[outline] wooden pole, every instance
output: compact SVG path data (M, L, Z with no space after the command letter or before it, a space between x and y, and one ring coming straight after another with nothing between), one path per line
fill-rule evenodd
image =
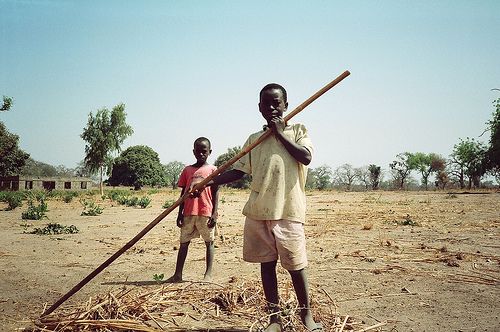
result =
M58 300L51 306L42 313L41 317L45 316L51 313L107 267L115 260L136 243L170 213L189 197L190 192L203 188L208 182L229 168L233 164L272 134L269 128L252 144L246 147L235 156L221 166L209 176L197 185L190 191L183 194L175 203L165 210L151 222L139 233L92 272ZM325 86L297 107L283 119L287 121L300 112L306 107L326 92L339 83L345 78L350 75L350 71L345 71L334 80Z

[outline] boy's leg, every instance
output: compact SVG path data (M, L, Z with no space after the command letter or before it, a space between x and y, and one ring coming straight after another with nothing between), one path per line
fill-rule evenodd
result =
M214 241L207 241L205 242L206 246L206 270L204 276L204 281L210 281L212 277L212 270L214 253L215 249L214 248Z
M307 276L304 268L303 270L289 271L299 304L300 312L300 316L303 323L309 331L320 331L322 330L321 326L314 321L312 313L310 309L310 305L308 287Z
M269 304L270 310L270 324L266 331L281 331L281 327L279 323L279 318L277 313L279 312L279 301L277 279L276 271L276 267L277 261L273 261L271 262L261 263L261 276L265 297Z
M166 282L171 283L183 282L182 281L182 277L183 269L187 255L190 242L184 242L186 243L181 243L180 246L177 257L176 267L174 275L167 279Z

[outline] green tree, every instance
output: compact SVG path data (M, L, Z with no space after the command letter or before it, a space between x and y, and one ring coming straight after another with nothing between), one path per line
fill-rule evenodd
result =
M109 179L109 183L114 186L120 185L133 186L137 190L144 186L165 186L167 183L167 177L163 166L160 162L159 156L154 150L147 146L141 145L130 147L123 151L114 161L110 178Z
M428 190L428 185L429 177L432 173L436 173L444 170L446 162L443 157L439 156L438 154L432 153L426 154L421 152L417 152L412 155L412 161L416 170L419 171L422 177L421 181L426 190Z
M26 161L29 157L29 154L20 149L18 145L19 138L17 135L10 133L2 122L0 122L0 176L18 175L24 166Z
M395 181L398 183L398 188L403 189L411 173L411 171L416 169L416 160L413 154L408 152L403 152L405 153L400 153L395 157L398 158L388 165L394 172Z
M370 182L372 189L373 190L377 190L379 187L381 179L381 167L373 164L370 164L368 168L370 175Z
M215 166L219 167L223 165L236 155L241 152L241 147L239 146L235 146L237 147L228 148L227 152L222 154L217 157L214 163ZM232 188L236 188L245 189L249 188L251 179L250 176L246 175L244 177L239 180L227 184L225 185ZM233 168L232 165L228 168L231 169Z
M500 174L500 97L493 102L495 110L492 115L492 119L487 122L487 127L486 131L490 131L489 145L486 152L486 168L489 172L496 177Z
M164 165L165 172L166 174L167 184L171 186L174 190L177 186L178 181L181 173L185 166L184 164L178 161L174 161L172 162L167 163L169 164Z
M28 158L21 172L22 175L32 176L47 177L53 177L57 175L57 169L53 166L49 164L34 160L33 158Z
M8 111L11 107L13 103L13 99L12 98L7 96L3 96L3 102L1 108L0 106L0 111Z
M473 138L467 137L465 140L461 139L459 143L455 144L452 154L450 156L450 173L456 178L459 183L461 188L465 188L465 176L468 180L468 188L470 189L472 185L479 186L480 178L485 174L485 164L486 146L482 143L477 141Z
M84 159L85 167L94 174L100 172L100 191L103 196L103 175L106 168L110 163L114 153L121 151L121 145L125 139L133 133L133 129L126 122L125 104L119 104L113 108L111 112L105 108L98 110L95 116L90 112L87 125L81 136L87 143L85 147L85 157Z

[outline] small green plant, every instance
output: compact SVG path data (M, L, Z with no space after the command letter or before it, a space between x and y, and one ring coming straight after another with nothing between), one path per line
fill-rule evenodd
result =
M457 198L457 195L453 193L450 193L444 198L448 199L452 199Z
M81 214L81 216L96 216L102 214L102 213L104 209L98 205L92 200L88 201L84 199L81 199L80 202L84 207L84 209Z
M35 198L39 203L40 204L36 205L34 203L33 195L29 195L31 196L28 199L28 208L26 211L22 212L22 219L27 220L40 220L44 218L49 218L45 215L48 210L48 206L46 202L45 203L45 198L40 196Z
M68 226L64 226L58 223L49 223L46 227L42 228L36 228L28 234L47 235L68 234L74 234L79 232L78 228L76 226L72 225Z
M147 196L144 196L139 199L138 198L137 206L138 204L141 208L145 208L148 207L151 202L151 198Z
M137 196L133 196L133 197L128 198L125 202L126 205L130 207L133 207L138 205L139 198Z
M409 214L407 214L403 221L397 221L398 226L399 225L408 226L418 226L418 223L413 220Z
M224 196L223 195L220 199L220 201L223 205L226 201Z
M168 199L162 206L162 208L166 209L173 205L175 202L176 201L172 199Z
M161 282L164 278L164 274L163 273L161 274L155 274L153 275L153 279L157 282Z
M107 196L110 200L119 202L121 204L119 201L119 200L131 195L131 192L128 190L121 190L113 189L107 193Z
M16 192L10 192L5 196L5 200L8 204L7 210L13 210L18 207L21 206L22 206L22 200L24 195L20 193Z
M62 198L65 203L70 203L73 199L74 198L78 196L78 193L75 191L70 191L72 192L67 192L63 193L63 194Z

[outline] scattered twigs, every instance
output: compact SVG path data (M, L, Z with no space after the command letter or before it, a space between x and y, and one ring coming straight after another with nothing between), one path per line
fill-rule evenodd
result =
M380 322L382 323L378 323L374 325L367 327L357 331L358 332L363 332L373 330L386 325L389 323L385 322Z
M93 332L126 330L131 331L156 332L163 331L259 331L266 327L269 321L268 304L265 299L259 282L233 279L225 286L207 283L164 284L160 286L122 288L114 292L94 297L80 304L62 307L59 311L42 317L35 323L36 327L33 331L40 332L56 331L60 332L77 331L86 331ZM362 327L363 323L348 316L342 317L337 315L335 301L325 289L319 286L312 286L310 291L312 305L316 320L321 322L327 330L336 332L356 329ZM274 314L279 316L283 331L307 331L300 320L298 304L291 281L280 281L280 311Z

